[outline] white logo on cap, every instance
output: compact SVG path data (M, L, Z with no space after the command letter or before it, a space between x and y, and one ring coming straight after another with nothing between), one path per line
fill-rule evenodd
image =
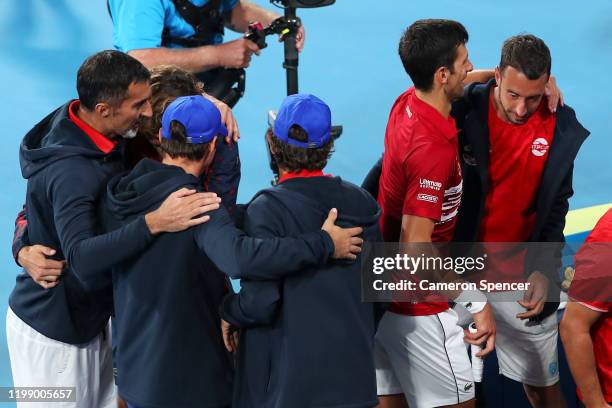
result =
M532 146L532 154L537 157L539 157L543 156L547 153L549 146L547 141L543 138L538 138L533 141Z

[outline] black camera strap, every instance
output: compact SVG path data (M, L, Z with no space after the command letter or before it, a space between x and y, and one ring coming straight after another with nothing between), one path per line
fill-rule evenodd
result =
M187 38L179 38L171 36L166 28L162 34L162 45L174 44L189 48L214 44L216 35L224 35L224 21L231 19L231 12L220 13L221 0L211 0L202 6L196 6L188 0L172 0L180 16L193 27L195 34ZM197 74L198 79L202 81L206 92L233 107L242 96L244 92L246 72L242 69L230 69L218 68Z
M192 26L195 32L193 36L187 38L183 38L171 36L168 29L164 29L162 36L162 45L175 44L185 47L194 47L214 44L216 35L224 35L224 21L225 17L220 10L221 0L211 0L202 6L196 6L188 0L172 0L176 8L177 12L186 22Z

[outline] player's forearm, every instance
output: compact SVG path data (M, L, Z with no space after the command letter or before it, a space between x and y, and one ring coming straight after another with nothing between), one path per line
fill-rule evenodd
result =
M565 351L573 377L583 396L583 401L586 406L596 406L605 402L597 374L596 369L595 359L593 351L593 344L589 332L580 332L576 333L574 329L570 332L563 324L561 327L561 334Z
M232 11L231 20L228 26L231 30L242 33L246 31L250 22L257 21L266 26L280 16L278 14L245 0L240 0L239 2Z
M142 253L154 239L143 217L134 220L111 232L76 241L73 237L79 235L79 228L72 228L70 233L61 235L62 242L71 242L66 245L68 263L87 291L95 291L105 287L110 284L110 276L109 271L116 265L135 255ZM65 231L66 227L60 230Z
M270 324L273 320L277 313L280 305L280 284L274 281L251 281L244 279L241 282L241 289L239 293L229 295L225 297L220 308L223 319L229 322L233 325L239 328L247 328Z
M479 70L474 70L468 73L466 78L463 82L464 86L465 85L475 82L483 83L488 82L490 79L494 78L495 72L493 69L477 69Z
M137 59L148 68L160 65L175 65L185 70L196 73L219 67L219 61L218 50L216 46L202 46L193 48L168 48L164 47L132 50L127 53Z

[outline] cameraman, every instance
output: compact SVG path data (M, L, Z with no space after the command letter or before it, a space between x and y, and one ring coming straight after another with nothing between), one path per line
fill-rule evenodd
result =
M150 67L162 64L172 64L191 72L200 73L217 68L245 68L249 66L252 54L259 55L260 50L254 42L243 38L223 43L224 26L236 32L245 33L250 22L257 21L266 26L280 16L246 0L109 0L109 10L113 19L113 41L116 48L129 54L142 62L145 66ZM305 32L301 25L296 35L296 47L300 52L304 46ZM207 78L198 75L205 83Z

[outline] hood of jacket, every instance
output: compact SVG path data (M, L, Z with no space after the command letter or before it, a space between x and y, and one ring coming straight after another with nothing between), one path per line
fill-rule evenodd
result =
M111 212L120 219L128 219L150 211L156 208L173 192L183 187L187 187L191 189L198 189L200 184L198 178L185 172L182 168L165 164L146 158L140 161L129 173L117 176L110 180L107 187L106 204Z
M108 155L101 151L97 147L77 125L70 119L69 108L71 101L52 112L43 119L26 134L21 142L19 154L22 176L27 179L54 162L76 156L81 156L89 158L101 158ZM111 154L118 152L116 148Z

